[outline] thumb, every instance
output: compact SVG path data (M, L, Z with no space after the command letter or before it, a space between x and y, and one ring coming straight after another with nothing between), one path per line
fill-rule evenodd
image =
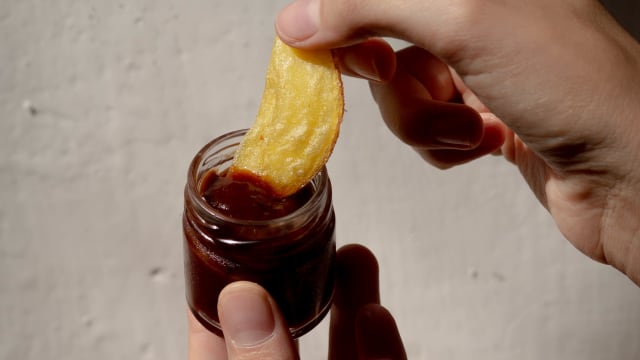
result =
M276 20L276 32L283 41L293 46L301 48L331 48L347 46L361 41L366 38L376 36L387 36L403 39L440 55L453 50L451 42L445 40L452 38L454 24L460 24L461 20L456 6L447 6L448 2L438 1L403 0L296 0L281 11Z
M291 337L288 329L278 308L273 300L265 290L257 284L249 282L235 282L224 288L219 297L218 306L219 317L224 336L229 360L277 359L288 360L298 359L296 346Z

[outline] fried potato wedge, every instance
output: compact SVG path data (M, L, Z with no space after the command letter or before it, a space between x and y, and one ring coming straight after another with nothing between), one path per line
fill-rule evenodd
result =
M266 84L256 120L242 141L228 173L234 177L254 177L259 182L268 186L275 196L284 197L294 193L310 181L324 166L332 152L339 133L340 124L344 113L344 97L341 76L330 50L312 51L295 49L287 45L276 36L266 77Z

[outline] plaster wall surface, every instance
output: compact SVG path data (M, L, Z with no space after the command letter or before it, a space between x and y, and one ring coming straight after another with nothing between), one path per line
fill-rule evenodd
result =
M200 147L221 133L249 126L258 107L273 34L273 17L286 2L279 0L189 1L1 0L0 5L0 360L67 359L186 359L185 309L182 264L181 230L182 194L188 162ZM380 259L382 301L396 316L410 359L640 359L640 289L615 270L587 259L562 238L545 210L536 201L514 168L499 158L488 158L444 172L427 166L385 129L364 82L345 78L347 112L339 141L328 166L333 181L339 245L358 242L370 247ZM301 340L303 359L325 359L327 322ZM610 2L623 23L638 35L639 5L634 1Z

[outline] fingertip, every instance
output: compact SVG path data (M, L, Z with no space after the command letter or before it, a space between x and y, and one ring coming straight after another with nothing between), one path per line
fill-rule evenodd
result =
M225 337L232 341L236 346L243 347L250 347L265 342L273 335L276 325L275 318L269 297L265 290L253 283L244 281L230 284L223 289L219 296L218 309L220 320Z
M348 244L341 247L337 252L337 262L343 266L354 268L366 269L367 272L378 272L378 263L376 258L372 251L363 245L359 244Z
M286 43L293 46L303 46L305 42L312 37L318 32L320 20L320 4L319 0L299 0L291 3L281 10L276 19L275 26L277 35Z
M434 150L470 150L478 147L482 140L484 131L483 120L475 110L465 105L445 102L422 99L406 105L400 104L393 105L400 112L397 116L389 115L383 116L388 126L397 137L406 144L417 149ZM388 115L389 109L383 109ZM389 106L383 102L382 106Z
M431 112L432 121L427 131L421 134L431 134L431 139L424 137L420 140L427 140L424 144L426 148L438 149L469 150L478 147L481 143L485 132L485 128L480 115L471 108L462 104L447 104L447 106L441 106L440 110ZM416 138L416 143L412 145L416 147L419 143Z
M487 153L494 152L500 149L505 142L511 131L498 117L491 113L480 113L483 123L484 128L482 137L480 147L484 148Z
M452 73L448 65L439 58L425 49L417 46L409 46L397 52L397 66L418 80L427 90L433 100L452 102L458 94L455 85Z
M228 358L233 359L262 359L266 358L297 359L297 349L284 319L276 304L267 291L257 284L245 281L239 281L226 286L219 295L218 310L220 321L224 336Z
M275 31L282 41L293 47L311 49L328 49L344 47L357 44L376 35L381 35L368 26L362 26L367 23L360 8L349 10L354 4L346 5L342 2L321 5L321 0L296 0L283 8L275 18Z
M365 303L380 303L379 288L379 266L376 258L372 252L367 248L358 244L346 245L339 249L337 253L336 266L338 275L337 278L335 301L337 306L346 308L351 307L356 308Z
M505 125L495 118L496 121L486 121L485 115L484 118L482 137L478 145L468 150L454 149L440 149L414 148L423 159L432 165L443 170L472 161L479 158L492 153L500 149L505 142L508 134L508 130Z
M396 68L396 58L395 51L389 43L380 38L371 38L357 44L346 47L334 49L335 54L341 71L345 75L357 77L376 82L387 82L392 79Z

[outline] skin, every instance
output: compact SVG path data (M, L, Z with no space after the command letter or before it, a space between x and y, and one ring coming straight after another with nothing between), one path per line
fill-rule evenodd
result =
M640 286L640 88L640 45L619 26L595 0L542 0L523 2L519 0L484 1L474 0L438 1L410 0L300 0L284 8L276 22L277 33L288 44L302 48L337 48L343 73L369 79L373 96L387 125L398 138L414 148L429 163L443 169L462 164L491 153L498 153L518 167L529 186L554 219L559 229L575 247L592 259L614 266ZM391 36L411 42L413 46L394 53L390 46L375 36Z
M380 305L378 277L378 264L373 254L365 247L358 245L347 245L337 251L337 278L336 291L331 311L329 349L328 358L333 360L374 359L402 360L407 358L395 321L389 312ZM267 292L256 284L248 282L237 282L229 285L221 292L218 309L225 338L223 339L208 331L188 311L189 329L189 360L258 360L279 359L277 360L299 359L297 345L291 338L287 327L278 308Z
M389 129L428 163L443 169L460 165L489 154L498 154L517 166L527 184L548 211L567 240L586 255L621 271L640 286L640 75L640 45L617 24L596 0L453 0L297 0L285 8L276 19L276 30L281 39L294 47L335 49L343 73L369 80L372 94ZM373 280L363 268L374 257L362 247L349 257L343 252L335 305L332 310L329 359L406 359L393 317L379 305L377 277ZM190 317L190 360L217 359L297 359L297 348L285 331L279 312L264 290L253 284L239 283L222 292L240 299L256 297L265 302L253 309L268 309L267 339L251 347L238 348L229 335L222 340L207 332ZM381 37L394 37L408 41L412 46L396 52ZM232 329L238 324L226 323L224 313L234 309L221 307L222 327ZM246 317L264 319L257 310Z

